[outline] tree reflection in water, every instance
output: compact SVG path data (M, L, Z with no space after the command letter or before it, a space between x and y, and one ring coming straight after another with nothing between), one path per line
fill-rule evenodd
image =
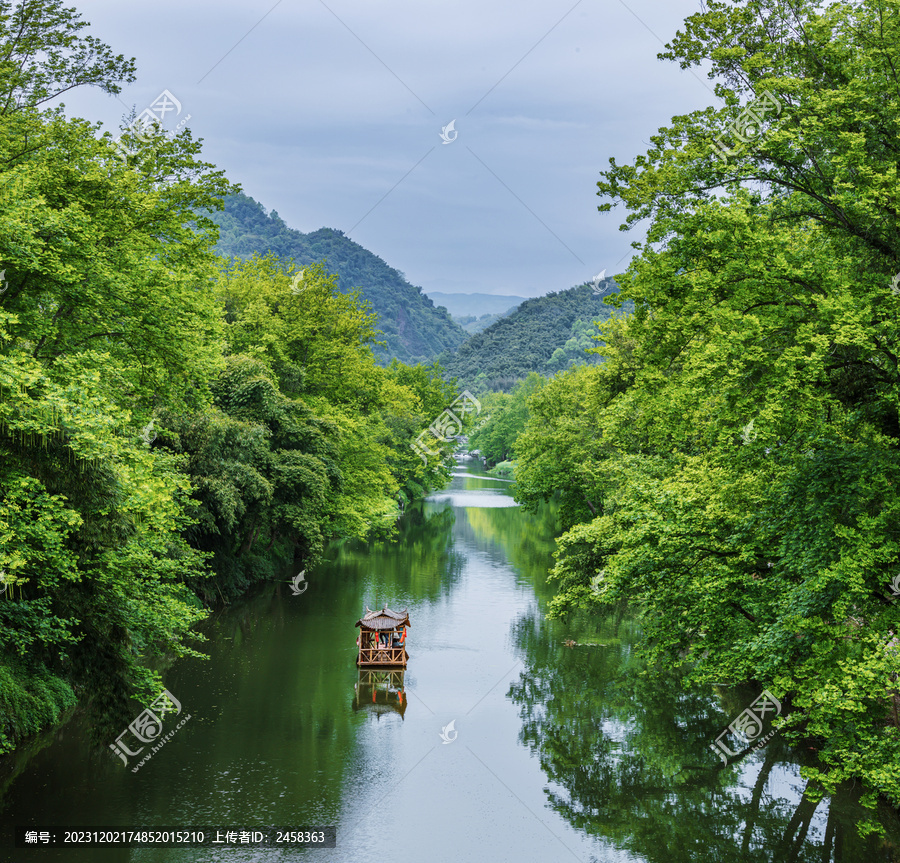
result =
M869 814L859 803L862 788L848 788L815 804L799 768L815 755L786 748L777 734L760 752L748 752L724 766L708 747L720 730L759 693L753 687L719 693L688 688L676 674L649 674L631 646L640 635L634 622L547 621L535 610L519 619L513 634L526 668L508 692L524 719L519 739L537 754L550 783L546 790L549 805L576 827L621 850L664 863L723 861L796 861L800 863L877 863L900 860L900 822L887 805L876 814L887 835L861 838L855 826Z

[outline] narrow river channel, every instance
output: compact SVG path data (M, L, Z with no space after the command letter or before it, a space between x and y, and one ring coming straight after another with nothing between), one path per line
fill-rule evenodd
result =
M14 861L169 863L302 860L329 861L601 861L897 861L899 826L890 813L878 813L887 836L859 840L854 825L862 816L858 788L816 804L804 796L798 753L783 746L778 736L735 766L724 767L708 746L748 701L748 694L686 691L675 678L663 685L643 679L631 646L640 633L627 617L618 620L547 622L543 615L554 588L546 583L558 527L553 506L531 516L513 503L508 483L488 478L474 462L461 462L450 486L404 514L393 541L334 546L325 564L306 574L307 588L298 596L289 589L292 570L206 621L208 661L181 660L165 673L165 684L191 718L136 774L110 752L90 747L82 715L0 762L0 859ZM335 849L204 848L12 849L13 825L228 826L337 827ZM365 610L384 607L409 610L408 668L404 674L374 676L356 669L355 623Z

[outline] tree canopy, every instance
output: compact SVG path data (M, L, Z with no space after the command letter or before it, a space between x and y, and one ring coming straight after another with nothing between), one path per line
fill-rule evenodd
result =
M134 152L124 162L108 133L43 103L75 85L95 85L111 93L133 76L133 65L80 31L86 24L57 2L0 3L0 578L0 753L51 722L78 700L93 706L96 739L108 742L132 713L129 699L158 694L160 666L178 656L197 655L202 636L193 628L213 601L226 600L293 560L314 567L330 538L389 534L401 506L450 475L445 457L423 462L410 445L456 394L439 367L378 366L372 354L375 320L360 296L336 291L336 276L313 264L300 277L291 263L272 256L230 262L214 254L218 228L208 216L234 188L217 168L199 159L200 146L186 129L171 139L158 129L123 133Z
M651 138L652 148L628 166L611 162L598 185L604 211L621 204L628 210L625 227L649 218L649 231L627 273L616 276L623 300L634 301L634 317L603 324L605 363L558 376L530 400L530 425L518 443L520 496L526 503L562 490L569 529L558 544L556 613L628 600L641 608L647 655L667 666L686 666L697 681L756 681L785 701L781 732L817 748L821 764L803 771L829 791L846 778L860 777L896 806L900 801L900 709L897 599L890 586L900 570L897 321L900 293L890 287L900 264L897 173L900 100L893 59L900 30L900 6L885 0L830 4L752 0L737 5L713 0L687 23L661 56L688 67L707 63L724 106L681 115ZM742 116L742 98L757 106L769 93L783 109L755 125ZM744 139L725 160L714 139L735 145L737 128Z

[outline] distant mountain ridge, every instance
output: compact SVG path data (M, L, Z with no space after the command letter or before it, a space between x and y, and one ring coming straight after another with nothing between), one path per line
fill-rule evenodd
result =
M338 288L344 294L358 287L363 298L369 301L379 317L378 327L385 333L380 339L386 342L386 349L373 345L373 351L380 362L385 364L395 357L406 364L430 363L441 353L454 351L468 336L446 310L438 309L430 298L382 259L346 236L342 231L324 227L308 234L289 228L273 209L269 214L260 203L242 193L225 197L225 210L208 214L221 230L216 250L219 254L244 258L270 251L301 266L326 259L326 269L338 275Z
M486 314L495 315L502 315L509 312L528 298L518 296L511 296L480 293L446 293L435 291L425 291L426 295L434 301L436 305L445 307L453 317L475 316L476 318Z
M496 295L483 293L451 294L433 291L427 291L428 296L437 304L447 309L455 321L470 335L483 331L501 318L513 312L526 298L517 296Z
M619 291L612 277L599 282L599 292L589 283L524 301L515 311L469 339L454 352L442 355L440 360L449 377L456 376L460 385L482 390L508 390L531 371L549 375L578 363L595 363L600 361L596 355L585 353L586 349L598 346L591 336L597 331L592 322L609 318L617 310L605 303L605 297ZM623 306L623 311L632 311L633 305L629 302Z

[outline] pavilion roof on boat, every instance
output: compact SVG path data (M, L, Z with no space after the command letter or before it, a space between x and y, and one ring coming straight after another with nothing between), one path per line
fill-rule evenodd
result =
M410 626L408 611L395 612L385 606L380 610L371 611L366 607L366 613L355 625L365 630L376 631L396 630L400 627Z

